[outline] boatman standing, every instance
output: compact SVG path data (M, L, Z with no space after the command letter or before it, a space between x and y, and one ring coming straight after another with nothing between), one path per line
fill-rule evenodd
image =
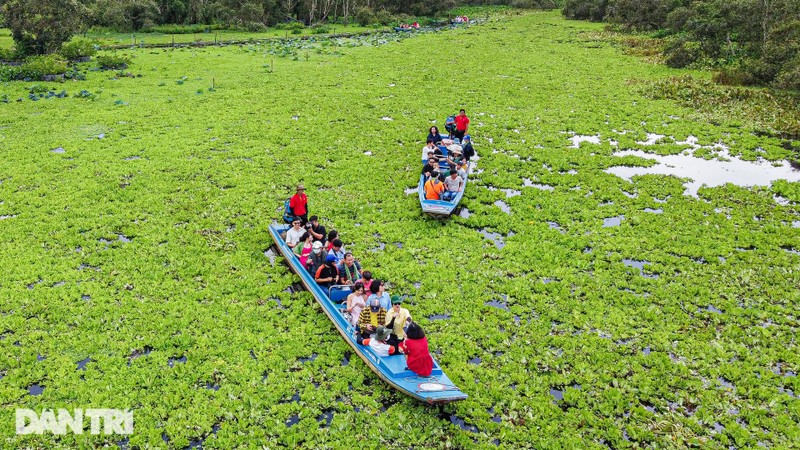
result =
M470 121L466 115L464 109L461 109L458 114L455 118L456 129L454 133L454 137L459 139L463 141L464 137L468 130L468 126Z
M305 192L305 188L303 184L298 184L296 190L296 194L291 197L289 205L295 217L299 218L301 221L301 225L304 226L308 221L308 212L307 210L308 198Z

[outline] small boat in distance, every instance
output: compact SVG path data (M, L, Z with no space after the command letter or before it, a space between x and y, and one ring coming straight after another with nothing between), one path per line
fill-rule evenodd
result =
M351 292L349 286L336 286L326 289L318 285L311 274L301 265L300 261L282 236L291 226L273 223L269 228L269 232L278 250L292 270L300 276L302 284L314 297L345 341L373 372L389 385L401 392L420 401L430 404L443 404L466 399L467 395L454 385L434 359L432 374L428 377L421 377L407 368L405 357L401 354L379 357L369 346L359 345L356 341L356 329L343 315L346 304L342 303Z
M449 217L455 210L462 198L466 190L469 176L469 169L463 178L464 180L464 189L460 192L450 201L438 200L430 200L426 199L424 187L426 180L424 173L420 176L418 187L418 195L422 211L426 214L434 218L441 219ZM438 146L442 152L444 157L447 157L448 152L446 146Z

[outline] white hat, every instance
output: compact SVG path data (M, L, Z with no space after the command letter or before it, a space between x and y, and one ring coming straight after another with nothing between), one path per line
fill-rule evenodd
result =
M322 244L320 241L315 241L312 246L312 248L322 248L323 245Z

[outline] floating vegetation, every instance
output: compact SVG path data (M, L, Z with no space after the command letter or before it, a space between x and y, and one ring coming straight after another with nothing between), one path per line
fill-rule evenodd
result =
M6 407L57 408L62 405L132 408L136 432L126 440L119 436L15 434L11 426L0 429L4 448L93 448L121 444L130 448L362 447L365 442L416 448L603 448L741 448L797 446L797 350L800 220L796 141L765 133L721 111L716 123L671 100L653 100L629 87L630 79L670 79L676 70L640 62L589 36L603 32L603 24L565 21L557 11L492 16L485 26L396 38L393 34L195 48L124 49L140 79L88 70L65 97L29 99L30 82L0 84L1 105L0 214L3 277L0 281L1 400ZM424 328L435 359L471 397L440 412L393 395L349 348L271 246L266 230L300 181L307 186L311 210L377 278L385 281ZM463 106L470 117L475 149L482 156L456 216L442 222L420 215L416 188L425 129ZM458 92L461 105L432 102L425 89ZM452 42L459 42L472 64L455 63ZM437 61L428 68L409 69L409 61ZM48 83L44 92L61 92L62 83Z

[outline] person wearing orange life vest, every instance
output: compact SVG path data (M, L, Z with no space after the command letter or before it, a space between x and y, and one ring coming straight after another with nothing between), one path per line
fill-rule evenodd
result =
M444 176L443 174L435 172L431 174L431 178L425 183L424 188L426 200L440 200L441 195L445 191L444 180Z

